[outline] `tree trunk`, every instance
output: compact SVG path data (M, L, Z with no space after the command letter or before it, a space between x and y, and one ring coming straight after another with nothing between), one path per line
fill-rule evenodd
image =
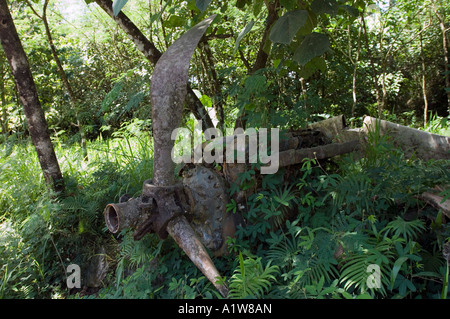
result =
M45 0L43 11L42 15L39 15L34 9L31 3L27 0L27 3L32 10L43 22L45 29L47 38L50 48L52 55L56 63L61 80L69 95L71 102L71 107L74 109L77 123L76 125L80 133L81 143L83 155L83 160L88 160L87 148L85 134L79 119L77 107L78 101L77 97L74 93L66 74L58 55L53 40L47 18L47 9L49 0Z
M252 67L249 73L253 74L260 69L264 68L266 66L269 54L266 51L267 44L269 40L268 38L270 30L273 24L277 21L278 17L278 13L279 1L275 0L274 2L269 2L265 1L267 7L268 15L266 21L266 25L257 55L255 62ZM245 118L246 114L245 107L242 112L238 117L235 122L235 128L241 128L245 129L246 122Z
M155 46L153 43L148 40L131 20L121 11L116 17L113 12L111 0L95 0L96 3L119 25L126 34L135 44L137 48L152 64L156 64L162 54ZM186 102L189 109L194 115L198 121L202 121L203 129L215 127L209 115L206 111L203 105L197 97L189 84L187 90Z
M372 72L372 76L374 88L376 93L376 98L377 104L378 114L381 118L382 109L381 111L382 104L380 90L378 79L375 67L375 64L368 40L367 28L366 25L364 15L362 18L362 22L364 34L365 43L367 52L369 56L369 60Z
M444 197L443 197L431 192L425 192L420 195L416 196L418 198L425 201L426 202L437 209L442 211L449 219L450 217L450 199L444 200Z
M439 13L438 9L436 6L436 2L433 0L432 3L433 9L437 18L438 18L440 27L441 28L443 45L444 65L445 83L446 87L448 106L448 112L450 115L450 73L449 66L450 62L449 57L447 36L446 33L447 29L445 23L445 15L441 16Z
M53 146L51 142L45 115L41 107L37 92L28 61L7 5L6 0L0 0L0 40L10 65L20 97L28 124L31 137L36 150L46 183L50 187L57 192L62 192L64 189L64 183L63 179Z
M267 48L269 33L272 26L278 18L278 13L279 1L275 0L275 1L267 3L266 4L268 10L268 14L266 22L266 25L257 55L255 62L250 73L252 74L256 72L256 71L265 67L267 63L268 57Z
M352 93L353 103L352 107L351 116L354 117L355 115L356 108L357 102L356 83L357 75L357 71L360 53L361 47L361 37L362 27L360 26L358 33L358 38L356 55L354 63L353 77L351 78L353 79L352 84ZM363 19L363 16L360 18Z
M0 125L2 132L2 134L6 136L7 132L8 123L7 122L7 111L6 107L5 88L5 82L4 84L5 79L6 69L4 64L3 55L0 58L0 83L1 97L2 113L0 117Z
M333 143L310 148L300 149L292 149L284 151L279 153L279 167L286 167L288 166L302 163L306 159L318 159L316 160L324 159L357 151L360 149L360 145L359 140L354 140L341 143Z

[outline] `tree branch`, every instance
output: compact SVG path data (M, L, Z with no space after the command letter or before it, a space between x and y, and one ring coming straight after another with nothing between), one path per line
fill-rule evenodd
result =
M251 74L262 68L266 66L268 58L268 54L265 49L268 40L269 32L272 26L276 21L278 19L278 15L279 1L278 0L271 2L265 1L268 11L268 15L266 21L266 25L260 45L256 60L251 70Z
M153 43L148 40L131 20L121 11L116 17L113 12L111 0L96 0L94 1L117 23L144 56L148 60L153 64L156 64L162 54L155 46ZM203 129L214 127L212 120L202 104L195 94L190 85L188 85L188 90L186 100L187 106L197 119L202 121Z

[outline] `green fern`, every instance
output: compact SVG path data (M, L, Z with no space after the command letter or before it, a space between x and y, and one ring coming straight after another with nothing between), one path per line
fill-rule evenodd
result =
M270 260L265 267L262 265L261 256L255 259L249 258L244 259L244 258L241 252L239 255L239 267L234 272L230 280L230 285L229 296L233 298L262 298L265 293L269 291L272 285L272 282L276 280L275 274L279 273L279 267L275 265L271 266Z
M374 294L374 289L376 289L385 297L387 293L385 287L389 286L390 271L394 260L395 254L393 250L393 246L391 242L383 241L374 247L366 248L353 254L348 255L341 263L340 283L343 284L344 290L356 290L363 294L370 291ZM379 289L375 288L367 288L367 280L370 274L368 271L368 267L373 264L380 266L381 286Z
M418 219L409 221L406 221L402 218L398 216L397 218L387 224L387 226L379 233L384 233L384 237L391 235L405 239L407 241L415 240L425 229L424 222Z
M370 178L364 173L356 173L339 179L339 182L331 193L333 200L335 213L339 209L344 208L348 214L353 214L360 215L364 212L368 213L371 211L373 206L371 200L378 192L372 188Z
M279 235L272 233L272 238L267 241L271 244L267 257L281 267L285 284L277 288L291 298L301 298L305 296L305 289L316 285L322 281L329 283L338 278L337 262L334 258L334 253L336 246L334 243L334 236L329 229L321 228L311 229L307 227L303 228L297 227L293 224L287 223L289 234L281 234Z
M300 243L301 239L295 236L287 236L283 233L279 236L271 232L272 238L266 241L271 244L271 247L267 254L267 257L272 260L283 269L285 273L289 273L293 268L296 261L296 256L300 253L301 249Z
M271 208L270 206L272 212L276 211L280 214L273 214L270 221L274 229L279 229L282 225L288 216L291 210L294 205L298 204L297 196L297 192L292 190L293 185L287 185L282 189L277 187L272 188L273 192L270 199L271 201Z
M330 259L325 259L317 255L313 255L306 260L301 263L303 265L300 267L296 267L296 269L303 268L304 272L301 278L298 279L299 284L303 286L313 285L319 282L322 277L328 282L329 282L338 277L338 271L335 265Z

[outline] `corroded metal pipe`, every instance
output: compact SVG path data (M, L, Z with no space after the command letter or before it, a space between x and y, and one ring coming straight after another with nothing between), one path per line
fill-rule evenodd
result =
M225 298L228 294L228 289L221 281L221 276L211 259L205 248L196 235L194 231L184 216L179 216L169 222L167 229L171 236L183 250L197 267L211 282L221 294Z
M145 220L145 216L141 212L139 208L139 198L133 198L126 202L122 203L112 203L107 205L104 211L104 215L106 224L109 231L113 233L117 233L122 230L128 228L136 228L139 224Z
M209 194L216 194L215 198L220 198L224 201L220 206L225 206L225 198L223 198L224 188L212 188L208 181L219 187L219 182L213 178L211 180L210 169L202 168L193 172L183 179L183 184L177 184L170 186L160 187L153 185L150 180L144 182L142 194L136 198L127 198L119 203L108 204L104 211L105 222L109 230L113 233L117 233L123 229L128 228L134 230L133 238L138 241L147 233L156 233L162 240L170 235L202 273L209 279L222 295L226 297L228 292L227 287L220 283L220 274L211 259L205 247L206 245L215 253L225 244L217 236L221 238L224 224L216 222L222 217L223 209L217 209L217 204L212 206L210 202L205 202L203 197L209 188ZM204 182L204 187L198 184Z

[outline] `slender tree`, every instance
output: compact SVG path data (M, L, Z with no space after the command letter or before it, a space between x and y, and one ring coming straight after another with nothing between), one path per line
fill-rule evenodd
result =
M58 193L64 191L64 183L62 175L54 149L52 145L44 112L41 107L36 88L29 65L28 60L22 45L9 9L6 0L0 0L0 39L1 43L10 65L27 121L31 138L36 150L46 183L51 188Z
M428 99L427 95L426 76L426 67L425 56L423 46L423 36L421 32L420 37L420 51L422 70L422 88L424 104L424 126L426 126L428 121Z
M375 61L374 56L372 53L371 47L369 43L369 39L368 30L364 16L365 12L364 10L363 15L361 20L362 24L362 28L364 36L364 42L368 56L371 72L373 84L374 89L375 89L377 105L378 113L378 117L381 117L381 108L382 104L381 99L380 85L379 84L377 72L375 66Z
M357 94L356 89L357 77L357 73L360 56L361 48L361 40L362 26L360 26L358 32L357 43L356 56L354 60L352 59L354 66L353 65L352 87L352 95L353 101L351 114L353 118L354 117L357 104ZM350 29L351 31L350 25L348 26L349 46L349 56L351 59L351 55L350 38L351 34ZM365 18L361 14L361 20Z
M440 7L438 6L442 3L440 1L432 0L431 2L435 15L438 20L442 35L443 52L444 60L444 70L445 82L447 95L448 109L449 114L450 112L450 72L449 68L450 62L449 56L448 41L447 32L449 29L447 28L446 21L449 22L446 19L445 10L440 11Z
M278 18L278 12L280 8L280 4L278 0L272 1L264 1L267 8L268 13L267 18L265 23L265 27L260 44L259 45L259 49L257 54L256 59L253 65L249 70L249 74L253 74L257 71L261 69L266 67L268 61L269 55L266 49L269 42L269 33L272 27ZM245 118L246 113L244 108L241 113L238 117L235 122L235 128L245 128L246 122ZM244 60L242 53L240 52L241 57Z
M139 29L122 11L116 16L113 10L113 2L110 0L94 0L118 25L135 44L138 49L151 63L156 64L162 54L156 47ZM190 85L188 85L188 90L186 98L186 104L189 109L199 121L202 121L203 129L214 127L212 120L202 104L195 94Z
M71 107L75 110L76 120L77 121L76 126L78 127L81 139L81 142L84 160L88 160L88 155L85 134L78 115L77 106L79 102L77 97L70 83L57 52L53 39L47 17L47 11L49 0L45 0L42 14L39 14L28 0L26 0L27 3L36 16L42 20L44 25L47 38L53 58L57 66L59 75L62 82L70 98L71 103Z
M7 67L5 61L6 63L6 60L1 52L0 53L0 93L1 97L0 99L1 103L2 111L0 115L0 127L2 131L2 134L7 134L7 129L8 125L7 120L7 110L6 106L5 89L6 71Z

